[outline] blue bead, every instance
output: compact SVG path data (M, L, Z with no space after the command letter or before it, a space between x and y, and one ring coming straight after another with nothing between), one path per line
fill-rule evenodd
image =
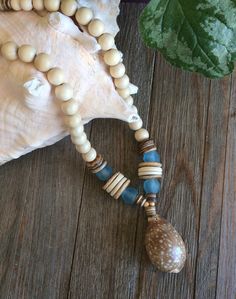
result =
M97 176L99 180L104 181L108 180L112 175L112 168L110 166L106 165L102 170L97 173L96 172L96 176Z
M145 180L143 184L144 189L145 193L159 193L160 191L160 182L156 179L147 179L149 180Z
M138 190L137 189L132 187L129 187L125 189L121 195L122 199L125 204L127 204L131 205L135 203L138 193Z
M150 151L143 154L143 161L146 162L160 162L160 155L156 152L158 151L153 150L155 151Z

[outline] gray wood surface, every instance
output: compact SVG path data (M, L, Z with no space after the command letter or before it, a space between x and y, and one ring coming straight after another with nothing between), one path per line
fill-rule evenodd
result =
M125 55L125 62L132 81L140 87L140 91L135 100L146 125L157 142L164 166L164 177L159 208L159 213L168 219L182 235L187 245L188 254L186 266L179 275L160 273L150 265L143 244L146 222L143 211L135 207L128 207L112 199L101 190L101 184L85 168L81 158L75 151L68 138L50 147L39 150L1 167L0 174L0 299L95 299L117 298L170 299L236 299L236 128L236 73L222 80L212 81L195 74L184 72L171 66L158 54L144 47L140 39L137 27L137 19L144 5L130 4L123 4L120 18L121 32L118 39L118 45ZM139 159L134 139L126 124L116 120L97 120L87 127L87 131L96 149L103 154L112 166L132 179L134 185L138 185L136 170Z

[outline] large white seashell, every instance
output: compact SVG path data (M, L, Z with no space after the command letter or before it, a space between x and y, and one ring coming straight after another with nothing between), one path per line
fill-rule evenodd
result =
M102 59L99 51L100 48L95 39L91 37L86 33L81 32L71 19L59 13L53 13L43 17L33 12L0 12L0 44L10 40L14 41L20 45L30 43L40 52L46 52L53 55L54 65L64 69L67 81L71 83L75 91L75 98L80 104L80 111L84 124L95 118L115 118L130 122L138 118L133 108L128 106L115 90L112 80ZM54 143L68 134L63 123L62 113L54 96L53 89L47 81L44 75L35 70L33 65L27 65L17 61L11 63L6 61L0 56L0 165L12 159L16 158L37 148L43 147ZM118 7L119 1L97 0L93 1L79 1L80 5L92 6L96 16L103 20L106 25L107 30L116 34L118 30L116 18L119 11ZM132 92L136 92L137 88L131 85Z

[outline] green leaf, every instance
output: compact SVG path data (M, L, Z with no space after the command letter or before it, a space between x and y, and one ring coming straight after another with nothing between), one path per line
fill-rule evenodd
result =
M234 61L236 58L236 0L208 0L203 1L193 0L152 0L142 13L140 20L140 30L145 43L149 46L160 50L160 51L171 64L187 70L199 72L208 77L215 78L219 78L229 74L234 70Z

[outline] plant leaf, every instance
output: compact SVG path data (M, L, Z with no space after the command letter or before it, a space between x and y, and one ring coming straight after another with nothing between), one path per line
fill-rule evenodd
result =
M208 77L215 78L219 78L229 74L234 70L234 61L236 58L236 0L207 0L203 1L191 0L152 0L142 13L140 20L140 30L145 43L149 46L160 50L160 51L170 63L187 70L199 72Z

